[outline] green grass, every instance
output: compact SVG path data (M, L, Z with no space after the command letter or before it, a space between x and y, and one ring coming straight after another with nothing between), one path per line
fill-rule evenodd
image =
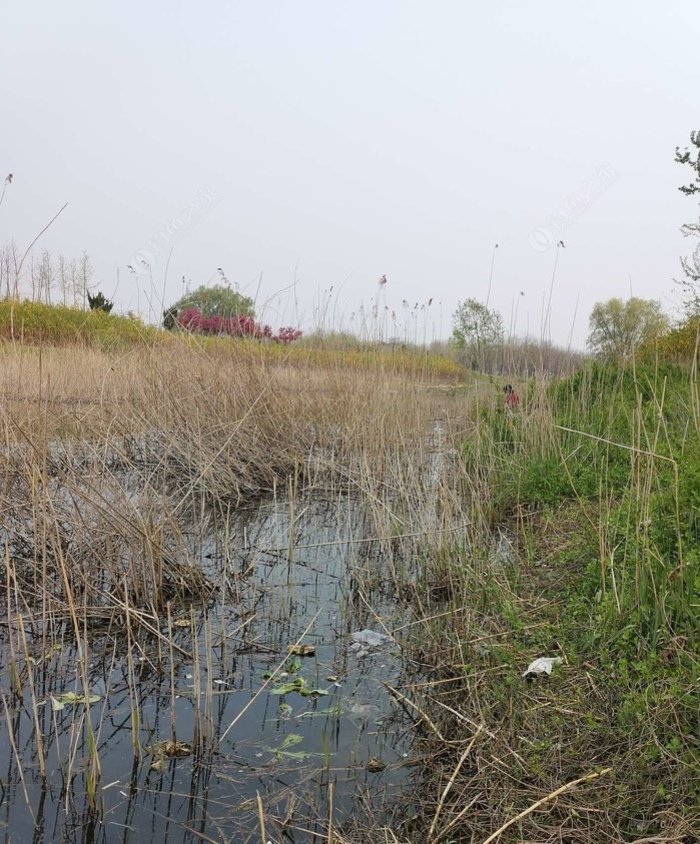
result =
M101 310L89 311L58 305L49 305L39 302L7 300L0 301L0 336L3 340L29 344L63 345L76 344L105 348L151 343L160 339L161 332L135 319L109 314Z
M500 824L564 784L595 771L612 769L603 777L510 829L501 841L632 841L637 839L685 841L700 822L700 670L700 417L695 377L689 368L670 365L629 368L590 362L571 377L548 385L534 383L522 390L521 409L510 413L498 401L484 403L461 451L473 487L475 516L470 546L446 549L433 566L444 577L445 559L452 560L456 612L469 607L469 624L455 624L456 615L428 634L433 648L423 662L437 664L436 679L455 678L439 700L494 732L460 789L459 806L476 798L475 811L453 840L482 840ZM478 560L474 549L487 542L483 526L509 536L515 552L510 560ZM562 656L566 662L549 676L529 683L521 673L537 656ZM430 708L444 735L469 737L474 728ZM440 791L455 759L446 764Z

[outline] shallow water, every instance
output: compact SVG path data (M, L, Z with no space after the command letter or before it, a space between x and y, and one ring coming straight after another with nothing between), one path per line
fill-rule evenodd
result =
M88 709L96 730L101 772L97 812L88 812L83 776L88 754L83 721L86 709L80 702L55 709L62 692L84 693L76 678L74 637L43 653L37 639L32 652L38 718L46 752L46 783L39 776L32 705L25 680L23 701L12 696L7 625L0 628L0 681L7 724L0 723L0 751L7 764L0 778L0 833L6 841L162 842L167 841L260 841L259 808L263 807L267 841L307 842L327 833L329 814L337 827L380 811L400 794L409 774L410 722L392 702L384 684L399 683L402 667L399 650L390 638L364 655L351 649L351 633L366 628L386 634L404 622L384 582L385 549L369 538L368 523L358 503L349 498L302 497L265 503L186 537L192 553L218 588L206 613L184 607L174 610L173 643L188 654L195 648L198 659L162 652L154 638L144 652L131 648L140 715L138 736L141 758L134 757L125 633L90 635L89 692L99 698ZM195 745L198 753L171 759L155 751L155 743L173 738L173 723L177 740ZM314 648L314 654L287 658L288 647L298 642ZM14 663L25 667L25 655L16 653ZM166 617L159 628L167 634Z

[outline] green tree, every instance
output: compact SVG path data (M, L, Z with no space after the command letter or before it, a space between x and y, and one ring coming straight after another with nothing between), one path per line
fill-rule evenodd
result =
M503 340L503 322L500 313L494 309L490 309L484 304L473 298L468 298L459 304L453 315L453 331L451 341L455 347L467 353L472 367L484 369L488 352Z
M681 227L681 231L684 236L698 238L699 242L690 256L680 258L681 266L685 277L679 282L686 288L688 310L696 316L700 311L700 293L697 288L700 281L700 219L696 222L686 223ZM690 132L690 141L695 153L693 158L693 150L687 147L683 151L677 146L675 162L690 167L693 173L690 183L680 186L679 190L686 195L693 196L700 193L700 129Z
M196 308L205 316L216 316L229 317L242 315L255 317L253 300L224 285L216 285L212 286L202 285L193 291L184 295L164 312L164 327L173 328L176 315L185 309Z
M588 344L591 351L599 355L624 358L630 355L638 346L657 339L669 329L669 319L662 311L660 302L633 297L626 301L616 298L595 304L590 316Z
M87 297L90 310L101 310L110 313L114 305L113 301L107 299L101 291L97 292L93 297L88 290Z

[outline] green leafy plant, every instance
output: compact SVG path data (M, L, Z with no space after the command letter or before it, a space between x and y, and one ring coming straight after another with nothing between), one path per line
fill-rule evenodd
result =
M101 291L93 295L88 290L87 295L88 303L91 311L99 310L110 314L114 306L113 301L107 299Z

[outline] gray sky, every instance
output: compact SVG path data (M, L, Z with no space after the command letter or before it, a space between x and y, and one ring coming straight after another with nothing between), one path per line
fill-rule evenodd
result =
M24 248L65 201L71 203L38 245L70 256L88 250L103 290L115 297L120 310L159 308L181 295L183 274L195 285L215 279L217 266L258 302L259 315L271 323L359 330L363 316L371 326L377 296L383 335L422 340L449 335L452 312L460 298L486 298L494 243L498 242L491 300L518 332L539 335L556 253L553 243L563 238L552 298L551 339L582 346L594 301L628 294L661 299L670 310L677 302L678 255L691 251L678 226L698 216L698 203L676 189L688 176L672 157L700 122L700 7L695 0L648 2L398 2L163 2L106 4L81 2L4 3L0 79L0 174L15 173L0 212L0 243L13 238Z

